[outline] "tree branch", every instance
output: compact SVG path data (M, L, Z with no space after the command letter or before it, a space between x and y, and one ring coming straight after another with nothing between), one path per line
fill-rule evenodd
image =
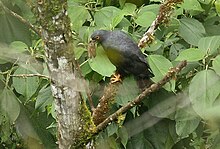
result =
M168 82L177 74L187 65L187 63L186 61L182 61L175 67L170 69L164 77L163 79L158 82L153 84L149 87L146 89L133 100L124 106L122 107L114 113L107 118L101 123L97 126L97 128L96 132L98 132L104 129L108 124L109 123L115 120L120 115L126 112L130 109L139 104L144 98L145 97L149 95L150 93L154 92L160 88Z
M167 24L169 21L169 19L176 5L181 3L184 1L182 0L165 0L165 1L160 7L159 14L158 14L156 19L153 21L151 25L147 31L143 36L141 40L139 42L138 46L141 48L145 47L147 44L152 43L152 42L154 38L154 36L153 38L155 32L160 24Z
M21 78L33 77L37 76L38 77L42 77L48 79L50 79L50 77L45 75L39 74L16 74L12 75L9 76L13 77L23 77Z
M36 27L21 16L9 9L5 6L4 5L0 0L0 5L6 13L8 13L13 16L26 25L33 30L36 34L40 35L42 33L37 29L36 28Z

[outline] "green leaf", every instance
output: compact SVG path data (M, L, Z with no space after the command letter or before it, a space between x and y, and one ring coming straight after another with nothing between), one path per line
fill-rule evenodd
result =
M89 64L92 69L103 76L105 76L110 77L116 69L114 65L111 63L102 47L100 45L96 50L97 55L96 56L95 58L89 60Z
M128 102L133 100L139 93L139 88L138 88L136 80L131 76L132 77L128 77L123 80L123 84L119 86L118 93L116 97L116 103L123 106L124 105L128 103Z
M139 14L140 15L146 12L153 12L154 14L158 14L160 5L156 4L150 4L152 5L148 5L143 7L138 11L140 11Z
M175 60L178 56L181 51L185 50L185 48L182 44L176 43L177 44L172 44L170 48L169 54L169 58L172 60Z
M124 14L125 15L129 15L133 16L137 7L136 5L129 3L125 3L125 4L122 10Z
M198 44L198 48L204 51L210 55L214 54L218 52L217 50L220 46L220 36L213 36L209 37L205 37L200 39Z
M42 88L39 93L36 100L35 105L35 109L39 109L38 108L43 112L45 111L46 106L49 106L47 105L51 106L53 102L53 99L51 89L52 88L48 87L46 88Z
M179 33L182 38L187 42L190 44L197 46L199 41L203 36L204 38L205 32L206 34L204 26L199 21L195 19L189 18L182 18L184 19L180 19Z
M7 113L5 114L10 118L11 122L14 122L18 117L20 113L20 106L17 98L14 93L10 90L5 88L2 92L0 96L0 111L5 112L3 113Z
M182 8L186 10L203 11L204 11L201 6L199 2L196 0L184 0L184 1L181 5Z
M26 100L29 100L31 96L35 93L39 85L39 81L38 77L13 77L13 85L16 91L24 96L25 96ZM14 73L15 75L22 74L31 74L30 71L21 67L19 67Z
M192 48L188 49L181 51L179 55L175 60L175 61L179 61L186 60L190 62L197 61L203 59L206 53L206 52L197 48Z
M23 42L30 46L31 44L31 33L28 26L27 26L19 20L13 16L7 13L6 13L2 15L0 13L0 21L1 19L0 28L1 33L0 36L0 40L1 42L10 43L14 41L18 41L18 40Z
M79 47L75 47L74 50L74 54L76 55L74 55L76 59L79 59L86 50L85 48Z
M219 15L220 13L220 0L216 0L215 2L215 6L216 10L218 13Z
M108 125L107 129L106 127L108 136L109 137L116 133L118 129L118 127L115 122L113 122L109 125Z
M156 15L152 12L144 12L140 14L139 13L137 19L135 20L135 24L136 23L141 26L144 27L149 27L155 19L156 17Z
M115 17L114 15L111 25L113 29L114 28L121 22L124 17L124 12L122 12L118 13Z
M213 66L213 68L218 75L220 76L220 55L219 55L213 60L212 64Z
M198 126L200 122L201 119L199 118L195 112L191 107L187 106L188 107L181 108L177 110L175 115L176 127L176 133L182 138L188 137L188 135L195 131L195 130ZM187 102L186 100L185 102Z
M160 55L150 55L148 56L148 60L151 70L152 68L153 73L155 76L155 77L151 79L156 82L157 82L163 78L165 76L169 69L173 67L172 63L167 59L164 56ZM175 87L175 82L174 80L170 80L171 84L168 83L164 86L166 90L172 91Z
M220 78L214 71L210 70L203 70L195 75L192 80L189 87L189 97L193 107L196 113L200 115L202 118L206 118L205 117L206 110L207 110L213 107L213 104L218 96L220 92Z
M125 127L124 126L120 128L118 134L121 140L121 142L125 149L128 141L128 133Z
M10 48L14 49L15 50L17 51L15 52L20 52L18 53L23 52L27 52L28 50L28 46L24 43L20 41L15 41L11 43L9 47Z
M72 25L72 29L78 32L79 30L85 22L90 16L89 13L85 7L81 6L71 6L68 8L68 12Z
M94 16L95 24L99 27L106 27L111 29L113 25L112 23L115 18L114 25L118 25L115 23L119 22L120 18L121 20L121 11L121 10L117 8L112 6L107 6L109 7L105 7L101 9L97 12L96 12ZM120 17L118 18L117 19L117 14L118 16L120 13Z

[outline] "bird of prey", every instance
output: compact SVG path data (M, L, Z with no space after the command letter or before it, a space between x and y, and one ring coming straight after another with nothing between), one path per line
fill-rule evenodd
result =
M92 41L95 41L101 44L107 55L112 64L116 66L117 70L115 71L122 76L122 77L131 74L138 80L147 79L149 79L154 76L148 64L145 59L146 57L141 51L138 46L127 34L122 31L118 30L113 31L101 30L96 30L91 36Z

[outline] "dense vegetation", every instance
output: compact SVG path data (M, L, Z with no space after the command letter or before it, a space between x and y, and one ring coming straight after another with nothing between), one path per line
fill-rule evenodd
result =
M108 125L106 129L99 133L95 138L97 142L97 148L114 148L143 149L198 148L206 148L217 149L220 145L219 121L220 117L220 57L219 53L220 41L220 0L184 0L183 4L178 4L170 16L168 21L160 24L150 44L141 50L148 55L148 61L155 76L152 80L156 82L163 78L170 68L176 66L181 60L187 60L188 64L184 70L162 88L148 97L139 105L120 116L118 120ZM34 1L18 0L11 1L0 0L0 11L0 148L22 148L26 146L40 148L55 148L57 139L56 118L54 103L51 91L49 74L44 53L44 46L40 37L30 26L27 22L39 27L39 23L34 15ZM96 49L97 54L95 58L88 59L87 47L91 33L98 29L114 30L119 29L127 33L138 43L142 36L156 18L161 4L159 0L68 0L68 13L72 23L75 56L80 66L83 77L87 80L95 105L102 95L104 86L109 83L109 78L116 69L110 62L100 46ZM115 102L112 106L111 113L136 97L140 92L135 81L132 77L126 77L119 88L118 93L115 97ZM23 21L6 10L2 5L19 15L27 21ZM76 90L85 91L81 86L76 86ZM87 100L86 92L83 98Z

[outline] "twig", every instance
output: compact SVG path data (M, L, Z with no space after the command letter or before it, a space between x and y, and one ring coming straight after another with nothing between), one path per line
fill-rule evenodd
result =
M6 7L7 6L3 6L5 5L0 1L0 5L4 10L4 11L8 13L16 18L29 27L36 33L39 35L41 34L39 30L35 28L35 26L29 22L19 15Z
M42 77L48 79L50 79L50 77L45 75L39 74L16 74L18 75L15 74L13 75L9 75L12 77L23 77L21 78L33 77L37 76L38 77Z
M114 113L107 118L101 123L97 126L97 128L96 132L98 132L104 129L108 124L109 123L115 120L120 115L126 112L130 109L139 104L144 98L145 97L149 95L150 93L154 92L160 88L168 82L178 73L187 65L187 63L186 61L182 61L175 67L170 69L166 75L165 75L163 79L158 82L153 84L148 88L146 89L133 100L127 104L122 107Z
M143 36L141 40L140 40L138 45L141 49L142 48L146 46L146 44L152 43L152 42L154 39L154 37L153 37L156 30L160 24L167 24L169 21L169 19L176 5L183 2L183 0L165 0L165 1L160 7L159 13L156 18L152 23L148 30L147 31Z

